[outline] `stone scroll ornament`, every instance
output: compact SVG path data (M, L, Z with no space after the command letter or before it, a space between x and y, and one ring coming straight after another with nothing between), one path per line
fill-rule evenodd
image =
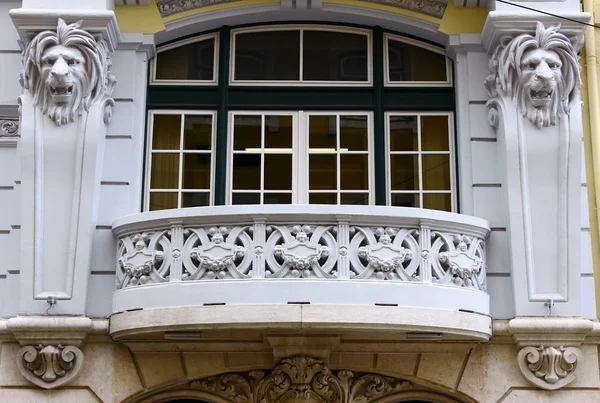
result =
M559 33L560 25L547 28L538 21L534 35L522 34L515 37L504 37L492 56L490 62L491 73L486 79L485 85L491 99L487 104L490 109L489 119L491 126L497 126L497 104L502 97L512 99L520 113L539 129L556 125L557 119L567 116L577 97L581 84L577 51L580 47L580 38L569 39L564 34Z
M525 378L534 385L545 390L555 390L563 387L575 380L583 364L583 354L578 348L572 347L546 347L542 346L536 347L530 346L522 348L518 354L517 358L520 369Z
M70 382L76 378L82 370L84 357L82 352L77 346L64 346L59 344L57 345L49 345L25 346L20 349L17 354L17 366L21 373L27 380L40 387L47 389L53 389L66 384Z
M80 28L83 21L67 24L59 17L56 31L43 31L34 36L27 46L23 54L23 68L20 79L21 86L33 96L33 103L58 126L65 125L74 121L76 117L89 110L94 103L101 102L104 109L104 123L109 123L114 102L110 97L117 81L110 70L112 66L111 53L105 40Z
M289 403L294 402L317 403L340 403L371 402L402 391L410 390L414 386L408 381L372 373L362 373L358 374L348 370L331 371L320 359L303 356L297 356L283 359L272 371L255 370L243 373L229 373L197 380L191 382L189 387L213 394L228 401L239 403Z

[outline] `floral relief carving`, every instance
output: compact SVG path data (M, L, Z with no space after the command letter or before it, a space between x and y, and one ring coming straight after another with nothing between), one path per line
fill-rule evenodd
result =
M335 237L329 228L324 226L296 225L291 227L281 226L274 226L270 228L267 243L272 252L267 258L267 277L284 278L315 278L334 278L337 274L335 267L337 260L337 250Z
M486 87L491 100L487 102L490 109L488 118L493 126L497 125L498 115L497 104L502 96L513 100L519 112L539 129L555 125L558 118L568 115L569 111L577 97L581 83L577 51L579 39L574 37L573 42L563 34L559 33L560 25L547 28L538 21L535 34L522 34L513 38L505 37L501 39L501 44L496 48L490 61L490 74L486 80Z
M366 232L365 228L355 227L351 229L351 249L357 250L356 255L351 256L351 277L358 279L372 278L380 280L399 280L412 281L418 278L419 274L418 267L418 259L413 259L413 256L419 256L418 247L418 235L413 230L379 227Z
M14 119L0 119L0 138L10 138L19 136L19 127L18 120Z
M206 270L206 277L210 279L215 278L219 278L223 279L228 277L228 269L233 266L236 259L241 259L245 254L245 247L224 242L224 236L227 232L226 227L219 230L212 228L208 231L211 235L211 242L197 247L192 248L190 254L191 258L199 263L198 268Z
M183 279L188 280L237 279L248 278L250 274L252 253L247 253L256 249L253 245L252 235L247 227L236 227L232 228L222 227L209 227L189 230L185 232L184 258L183 262L184 266Z
M320 403L330 402L349 403L366 403L387 395L412 388L412 384L404 380L373 374L359 374L346 370L332 371L320 360L310 357L299 356L284 359L271 371L256 370L245 373L236 373L219 375L191 382L190 387L211 393L236 403L272 403L295 402Z
M442 18L447 6L447 1L443 0L364 0L367 2L405 9L436 17L437 18ZM157 6L162 17L166 17L175 14L194 9L231 2L239 0L157 0Z
M17 353L17 366L23 376L32 383L46 389L52 389L67 384L77 377L82 370L84 357L82 352L77 346L49 345L44 346L40 344L36 346L23 346Z
M578 348L561 346L557 348L540 346L536 347L529 346L521 349L518 354L517 360L522 373L528 381L542 389L551 390L555 390L563 387L575 380L583 361L583 354Z
M484 261L482 257L483 251L479 248L477 243L474 243L472 237L461 235L454 235L453 242L454 247L444 252L438 253L438 260L441 265L448 268L448 273L452 275L452 282L460 286L465 286L469 287L478 282L478 275L482 272Z
M119 273L123 276L117 276L118 286L122 288L139 285L147 284L153 282L161 282L169 279L164 275L166 270L162 270L165 265L166 261L172 258L165 253L165 250L169 250L170 243L167 234L163 233L156 233L152 234L144 233L140 233L121 239L119 251L120 256L117 261L117 265L120 269Z
M335 281L339 279L418 282L429 282L484 291L486 287L485 242L482 236L436 231L424 228L381 227L307 224L273 224L261 223L229 227L216 225L201 227L175 225L158 230L119 236L117 263L117 289L135 286L173 281L214 281L268 279L318 279Z
M20 79L22 87L31 93L34 106L38 106L58 127L74 121L75 117L90 109L92 103L103 102L104 123L109 123L114 102L110 97L117 81L110 70L112 66L111 53L106 42L101 38L81 29L81 21L69 24L59 17L56 31L43 31L37 34L27 46L23 54L23 68Z

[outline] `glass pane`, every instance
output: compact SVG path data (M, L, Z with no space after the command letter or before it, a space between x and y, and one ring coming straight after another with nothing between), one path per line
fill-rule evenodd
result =
M337 150L336 127L336 116L309 116L309 152L331 152Z
M341 204L350 205L369 205L369 195L366 193L341 193Z
M292 116L265 116L265 148L274 148L285 149L291 152L292 146Z
M423 194L423 200L424 208L439 210L447 211L451 211L451 194Z
M202 115L186 115L184 122L184 149L189 150L211 150L212 126L212 116Z
M309 156L309 188L312 190L324 190L337 189L337 155L316 155L314 154Z
M235 35L235 80L299 80L300 33L297 29L293 31L276 31L243 33Z
M211 158L211 154L197 154L183 154L183 189L210 189Z
M260 189L260 176L261 154L235 154L233 157L233 189Z
M151 177L150 185L151 189L178 189L179 158L179 154L152 154Z
M450 172L449 155L423 155L422 158L423 180L423 190L450 190Z
M368 155L364 154L354 155L342 154L340 157L340 171L341 190L369 190L368 162Z
M176 48L158 53L156 67L156 79L183 80L213 80L214 74L214 53L215 39L211 38L206 40L196 42Z
M337 194L335 193L310 193L309 196L309 204L337 204Z
M177 193L173 192L151 192L150 194L149 209L150 211L166 209L177 208Z
M340 146L342 150L347 149L350 151L368 151L368 134L367 127L368 129L367 116L340 116Z
M152 150L180 149L181 115L154 115L153 120L153 131Z
M261 116L236 115L234 118L234 150L244 150L247 148L261 148Z
M264 189L269 190L292 190L292 154L265 154L264 159Z
M209 198L209 192L187 192L189 193L184 192L182 195L182 207L187 207L206 206L210 205Z
M232 196L232 205L236 205L260 204L260 194L256 193L233 193Z
M390 138L390 151L418 151L418 125L416 116L390 116L390 124L389 128Z
M264 204L291 204L292 202L292 197L291 193L265 193L264 196Z
M418 161L418 155L390 155L391 190L419 190Z
M395 193L391 195L391 205L399 207L420 207L419 199L419 195L411 193Z
M449 151L448 116L421 116L421 133L422 151Z
M438 53L413 45L389 39L388 43L389 77L390 81L447 81L446 66L446 57L442 54Z
M318 31L308 31L304 32L303 45L303 79L319 81L368 81L368 37L364 35L340 32Z

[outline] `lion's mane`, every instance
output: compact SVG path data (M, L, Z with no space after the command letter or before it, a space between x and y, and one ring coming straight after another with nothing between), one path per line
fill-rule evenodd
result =
M109 61L106 43L102 40L97 40L88 32L80 29L81 21L71 24L66 24L64 20L58 18L57 32L51 31L43 31L36 35L27 46L23 55L23 70L21 74L21 82L24 88L32 93L34 106L39 106L44 114L48 114L49 118L59 125L74 121L75 116L84 111L88 111L91 104L95 101L101 99L108 84L108 76ZM85 60L85 75L76 71L72 71L73 92L68 102L61 104L54 103L47 83L48 73L42 74L42 57L45 51L57 45L62 45L68 48L75 48L82 54Z
M493 98L497 97L499 92L513 99L519 111L524 116L539 128L556 124L557 117L568 115L573 103L577 96L581 83L577 58L577 51L571 42L565 35L558 32L560 25L546 28L538 21L534 36L527 34L522 34L514 38L503 38L501 45L496 49L490 61L491 73L486 80L486 85L489 95ZM523 57L536 48L555 53L562 62L559 74L555 74L556 86L556 91L553 92L549 106L541 108L536 108L528 102L527 92L530 88L531 78L522 70L521 66Z

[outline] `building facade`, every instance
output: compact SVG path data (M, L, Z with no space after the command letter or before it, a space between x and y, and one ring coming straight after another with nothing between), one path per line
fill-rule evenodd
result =
M436 402L600 402L599 331L593 261L600 258L597 207L600 203L600 110L594 1L503 1L287 0L1 0L0 9L0 313L0 402Z

